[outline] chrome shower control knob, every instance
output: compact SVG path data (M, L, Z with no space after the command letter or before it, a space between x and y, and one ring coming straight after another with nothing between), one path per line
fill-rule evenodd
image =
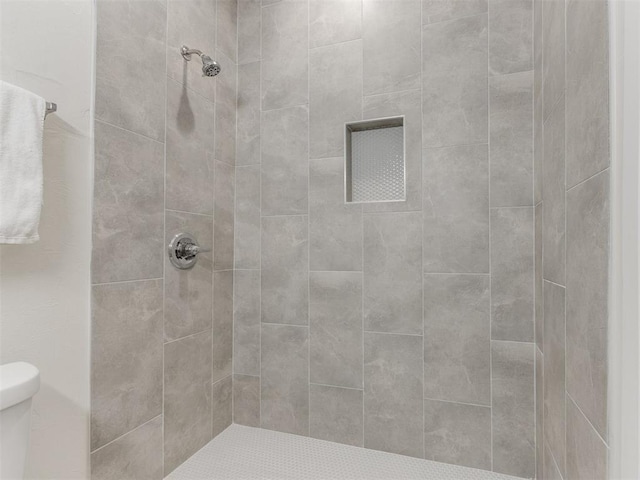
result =
M171 263L178 269L191 269L196 263L198 258L198 254L212 251L210 248L204 248L200 247L194 236L188 233L179 233L173 237L168 247L168 252Z

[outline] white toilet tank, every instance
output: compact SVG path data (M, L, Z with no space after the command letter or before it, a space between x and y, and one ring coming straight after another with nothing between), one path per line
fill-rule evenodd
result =
M23 479L27 452L29 441L31 406L31 399L37 393L40 383L39 372L37 368L27 362L16 362L0 366L0 479L5 480Z

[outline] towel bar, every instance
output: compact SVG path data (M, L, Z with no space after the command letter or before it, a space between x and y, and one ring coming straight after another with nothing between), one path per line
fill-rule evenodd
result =
M57 110L57 104L53 102L46 102L46 110L45 115L56 112Z

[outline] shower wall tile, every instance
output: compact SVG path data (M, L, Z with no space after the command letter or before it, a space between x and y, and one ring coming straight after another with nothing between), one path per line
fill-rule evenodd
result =
M533 0L489 0L489 22L491 30L489 38L489 70L492 75L497 75L533 70Z
M298 0L296 1L285 1L267 5L262 8L262 76L261 80L262 110L268 110L306 104L308 103L308 0Z
M261 124L262 154L261 184L262 192L262 215L282 215L307 213L308 207L308 129L309 123L307 106L299 106L280 110L262 112Z
M314 160L309 162L309 204L310 270L315 271L337 271L362 270L362 252L363 246L362 231L363 225L361 204L350 204L345 202L344 181L344 157Z
M490 78L490 160L491 182L491 206L529 206L533 204L533 72L529 71Z
M421 242L422 228L421 216L419 212L406 213L372 214L364 215L364 326L367 331L413 334L422 334L422 246Z
M237 22L238 16L238 0L216 0L217 6L216 45L218 50L222 51L233 63L237 63L238 37L238 26ZM228 66L233 67L233 65Z
M233 377L233 423L253 427L260 427L260 377L234 374Z
M609 174L608 170L567 191L567 287L566 302L567 392L597 430L602 438L607 439L607 350L609 226L610 219L609 190Z
M609 163L609 87L608 18L607 1L583 1L571 0L566 3L566 139L566 164L567 186L572 187L607 167Z
M261 427L301 435L309 435L309 373L308 369L309 355L309 331L308 327L262 324L261 377Z
M423 152L423 169L424 271L436 273L489 273L489 171L488 150L486 145L467 145L461 146L428 149Z
M214 104L173 80L167 79L167 120L166 143L166 208L177 210L211 215L213 211L213 191L211 187L214 180L214 139L212 134L214 127Z
M240 269L255 269L260 268L260 166L256 165L236 167L235 174L236 178L235 219L234 267Z
M92 266L92 282L97 283L162 277L162 261L164 253L163 236L163 157L164 145L139 135L96 121L95 126L95 169Z
M427 24L436 23L444 21L486 13L488 9L488 0L422 0L422 20L423 24Z
M216 29L216 2L212 0L167 0L167 45L166 49L167 75L173 80L181 83L211 101L215 101L215 92L216 82L209 78L202 75L202 65L198 56L193 55L191 61L185 60L180 53L181 47L184 45L190 48L196 48L213 57L215 51Z
M236 161L236 166L260 164L260 71L261 65L259 61L238 66L238 83L237 116ZM254 1L256 0L241 0L241 2Z
M363 447L363 391L359 390L311 384L310 389L310 436L324 440Z
M212 336L210 330L166 344L164 350L164 471L167 475L188 458L212 438L211 367Z
M492 413L493 471L531 479L535 472L535 445L534 382L534 345L530 343L492 341Z
M99 348L92 348L91 379L91 402L92 406L91 423L91 449L95 450L162 413L162 279L138 282L99 285L92 287L92 343Z
M473 16L424 26L422 36L423 135L424 147L435 147L464 144L488 143L488 129L487 14Z
M535 436L536 442L536 479L545 480L549 477L544 475L544 460L546 454L544 444L544 356L538 346L535 350L536 361L535 366L535 401L536 405L535 418L536 432Z
M165 341L174 340L210 329L212 324L213 305L212 296L212 253L203 253L198 255L198 260L194 267L188 270L182 270L175 267L171 264L168 255L165 255L165 262L164 303L165 307L164 326L164 335ZM166 228L165 244L167 245L175 235L181 232L188 232L195 236L201 246L212 246L213 234L213 218L209 216L167 211L165 216Z
M543 179L544 197L543 208L544 214L543 249L543 271L544 278L561 285L565 285L565 261L566 257L565 248L565 156L565 105L562 98L544 124L544 142Z
M232 389L232 376L230 375L216 382L212 386L212 430L213 434L212 437L216 436L232 424L232 398L233 394Z
M216 89L216 103L223 103L235 109L236 103L237 84L238 72L234 60L218 48L215 54L216 59L225 73L215 77ZM219 160L227 161L227 163L234 164L234 154L228 161L223 158L216 158ZM227 0L219 2L222 3L227 3ZM235 129L235 120L232 125Z
M167 9L164 1L126 0L117 2L101 0L96 3L97 17L96 64L96 85L95 118L160 141L164 138L165 79L166 61L166 35ZM136 49L135 55L123 54L130 51L132 44ZM149 59L143 66L141 59Z
M218 100L215 107L216 111L215 116L215 154L216 160L224 162L230 165L234 165L236 153L236 117L235 92L232 97L233 105L225 101L221 101L220 97L224 97L222 91L219 87L217 90Z
M543 470L539 470L542 472L540 478L547 480L563 480L563 478L559 471L554 458L547 444L544 444L544 461Z
M406 0L389 2L385 0L373 0L363 2L363 29L364 63L363 74L365 95L394 92L419 88L421 75L420 56L421 4L420 0Z
M234 311L233 326L233 372L248 375L260 375L260 270L234 270L233 307Z
M542 134L543 112L543 45L542 40L543 4L543 0L533 0L533 51L534 89L533 94L534 98L533 102L534 110L533 118L534 126L534 205L538 205L543 198L542 189Z
M302 216L262 217L262 232L261 255L262 260L261 283L261 318L263 323L308 325L308 216Z
M600 478L604 479L608 478L608 462L609 450L573 401L567 398L567 478L578 479Z
M214 210L213 241L214 246L213 257L213 264L214 270L226 270L233 269L234 265L234 233L235 171L234 167L219 161L215 161L215 180L214 184L215 198Z
M309 0L309 47L312 48L344 42L361 38L362 34L362 1L358 0Z
M96 480L119 480L126 479L149 480L163 480L163 420L161 415L150 421L91 454L91 479Z
M237 59L239 66L248 63L254 62L260 60L261 54L261 0L238 0L238 18L237 22L238 34L238 59ZM243 91L240 87L239 93Z
M213 383L232 374L233 333L233 298L234 270L221 271L214 272L213 279L214 283L213 296L214 307L213 320L212 363L213 367L212 378Z
M543 215L544 203L540 203L534 209L534 221L535 225L534 238L534 316L535 344L543 353L544 316L543 309L544 302L543 299Z
M487 407L428 400L424 400L424 411L425 459L487 470L491 470L491 408Z
M492 304L491 339L496 340L507 340L525 342L534 341L534 255L534 209L530 207L520 208L500 208L491 210L491 280Z
M540 2L542 6L542 36L541 40L543 48L542 54L544 59L543 66L543 117L545 121L560 98L564 94L565 82L565 0L546 0Z
M363 340L362 307L362 272L311 272L309 281L310 303L310 381L313 383L362 389L363 381L362 374L363 354L362 350Z
M422 132L421 94L420 90L413 90L403 92L366 96L363 103L363 119L372 119L404 115L406 186L406 201L398 202L385 202L366 204L362 205L364 212L418 211L421 209L422 194L421 177Z
M549 445L561 474L566 477L565 462L565 436L566 432L565 401L565 289L550 282L544 281L544 320L545 324L544 333L544 353L544 441Z
M323 158L344 155L344 123L359 120L362 114L362 68L363 56L361 39L313 49L309 51L309 158Z
M490 329L490 277L486 275L426 275L424 281L424 398L491 406L490 387L490 341L488 333Z
M364 399L364 447L368 448L406 455L420 458L424 457L423 406L422 394L423 390L421 361L422 355L422 336L370 333L366 332L364 344L364 376L365 380Z

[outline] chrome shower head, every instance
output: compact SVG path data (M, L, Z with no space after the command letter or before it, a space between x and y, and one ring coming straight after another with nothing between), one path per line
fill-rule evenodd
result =
M206 55L201 51L196 49L190 49L186 46L182 46L181 51L182 56L185 60L190 61L192 54L196 54L200 57L203 64L202 71L204 76L213 77L219 74L221 70L220 65L216 61L212 60L210 56Z

